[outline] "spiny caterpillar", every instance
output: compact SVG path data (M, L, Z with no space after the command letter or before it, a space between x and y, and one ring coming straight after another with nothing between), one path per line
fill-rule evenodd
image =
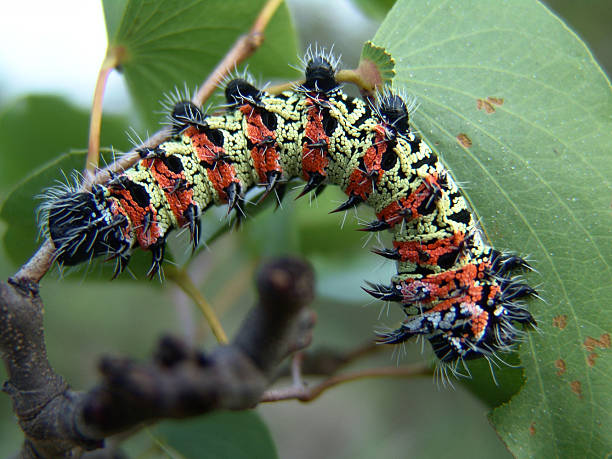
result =
M152 252L151 277L157 273L163 260L166 237L174 229L188 227L194 249L200 240L200 215L213 205L227 204L230 212L250 189L263 184L266 193L275 190L280 193L289 179L300 176L306 183L301 196L326 184L337 184L349 198L333 212L347 210L364 203L373 208L378 218L361 230L372 232L391 230L394 247L374 251L397 262L397 272L390 285L370 284L365 290L376 298L400 303L406 316L399 329L379 334L379 343L401 343L415 336L426 336L440 360L453 368L458 362L482 356L489 358L510 348L522 334L512 323L536 324L521 298L536 295L536 291L510 273L517 268L529 267L519 256L494 250L483 240L483 235L454 180L428 146L411 130L406 102L392 90L383 90L371 104L345 95L335 78L337 61L322 52L306 55L305 82L277 96L257 89L247 78L237 78L225 85L226 109L221 116L207 116L190 101L178 101L171 112L172 137L154 149L141 149L138 164L88 192L57 193L45 207L43 219L56 250L56 260L65 265L74 265L102 255L116 260L115 277L124 270L133 251L138 247Z

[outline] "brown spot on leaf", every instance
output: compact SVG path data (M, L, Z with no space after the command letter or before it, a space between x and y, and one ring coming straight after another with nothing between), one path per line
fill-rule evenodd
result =
M589 336L585 339L584 343L584 347L590 352L594 351L596 347L598 348L605 349L610 348L611 344L611 339L610 334L602 334L599 340Z
M572 381L570 384L571 389L578 397L582 398L582 393L581 382L577 380L576 381Z
M464 133L459 133L456 137L458 141L462 146L466 148L470 148L472 146L472 142L470 138Z
M536 421L532 422L529 428L529 432L531 436L535 435L536 431L535 426L535 422Z
M566 364L564 360L563 359L559 359L555 361L555 366L558 370L556 373L557 376L561 376L566 370Z
M591 367L593 367L595 364L596 359L598 358L598 354L597 354L593 352L589 354L589 355L587 358L587 364Z
M504 102L503 98L489 96L485 99L477 99L477 109L479 110L483 109L487 114L491 114L495 112L495 108L494 105L501 106Z
M481 99L477 99L477 109L479 110L484 109L484 110L487 114L491 114L495 112L495 109L493 105L489 102L485 100Z
M553 326L558 328L562 330L567 326L567 316L565 315L560 315L553 318L553 323L552 321Z

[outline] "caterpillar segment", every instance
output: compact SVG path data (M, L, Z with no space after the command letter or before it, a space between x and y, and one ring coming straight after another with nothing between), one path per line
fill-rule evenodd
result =
M139 151L142 159L133 167L89 192L56 193L44 209L48 233L55 245L57 262L71 266L101 255L116 260L115 277L126 268L131 253L138 248L152 252L151 277L161 269L167 235L176 228L189 228L194 251L200 240L200 216L212 205L227 205L228 213L237 208L244 195L255 186L264 187L264 196L274 190L281 198L287 181L298 176L306 182L298 198L312 191L320 192L327 183L341 187L348 199L332 212L344 211L363 203L373 208L376 219L361 229L365 231L390 230L393 238L392 247L373 251L397 263L397 273L388 285L369 283L364 290L380 300L398 302L406 316L398 329L378 335L380 343L400 343L417 336L427 337L442 363L453 363L509 349L523 334L514 324L536 324L523 300L537 293L512 273L528 266L520 257L493 249L487 243L456 183L429 147L409 127L409 109L403 97L386 89L371 104L345 95L335 78L337 62L324 53L310 53L305 68L305 82L277 96L258 89L246 78L236 78L225 85L226 111L220 116L208 116L189 101L178 101L169 115L173 136L158 147Z

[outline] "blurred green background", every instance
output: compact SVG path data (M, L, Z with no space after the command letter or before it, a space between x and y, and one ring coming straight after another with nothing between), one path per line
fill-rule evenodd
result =
M317 200L293 203L291 194L282 211L264 210L239 230L225 235L191 261L190 272L217 311L230 337L253 301L252 274L262 257L286 252L303 254L314 264L318 279L318 296L315 306L319 319L313 347L328 345L347 350L373 337L372 324L389 325L400 319L396 311L384 311L358 288L362 280L387 280L394 268L362 247L368 240L353 230L357 220L351 215L344 224L342 215L326 215L344 196L337 190L327 189ZM470 458L511 457L484 417L489 408L462 387L438 387L428 378L417 380L382 379L356 382L335 388L308 405L285 401L257 408L270 429L280 457L390 458L411 457ZM207 347L215 346L209 330L190 301L169 282L162 286L157 282L85 282L86 273L82 269L59 281L55 272L42 281L41 294L45 303L45 321L49 358L56 369L76 388L89 388L96 380L96 359L102 354L113 353L146 358L159 334L170 332L185 336ZM5 79L9 62L0 62L0 199L29 172L60 153L87 146L88 95L68 98L55 94L16 94L2 89L11 86ZM348 69L356 65L364 41L372 37L383 14L368 2L357 2L366 7L361 11L348 1L293 1L288 2L302 48L310 42L333 48ZM581 2L557 0L547 2L589 45L604 69L612 70L612 15L608 0ZM130 146L123 132L130 126L143 127L132 107L125 103L105 118L102 143L122 152ZM13 418L8 396L0 396L0 458L17 450L22 438ZM430 358L427 348L423 356L414 342L394 354L387 349L359 363L357 367L417 362ZM164 457L145 432L128 441L125 448L133 457ZM18 269L2 251L0 255L0 275L5 279ZM217 226L222 213L207 216L206 225ZM183 241L176 244L179 259L187 245ZM18 154L26 143L31 154ZM4 171L20 169L22 177ZM123 97L119 86L115 101ZM360 218L371 219L366 210ZM12 20L10 13L2 20Z

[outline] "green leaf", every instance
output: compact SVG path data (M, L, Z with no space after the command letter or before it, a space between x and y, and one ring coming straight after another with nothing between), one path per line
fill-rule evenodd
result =
M103 7L108 39L109 43L110 43L114 36L115 36L122 21L128 4L128 0L103 0Z
M258 459L272 459L277 457L276 448L268 428L257 413L252 411L241 412L217 412L191 420L183 421L165 421L159 424L153 431L155 437L183 457L189 459L211 458L220 459Z
M254 1L230 2L222 0L191 0L187 2L179 0L129 0L121 17L121 23L117 27L119 13L105 0L104 5L109 38L109 49L121 55L119 68L123 71L130 92L150 127L155 127L161 118L159 101L176 87L181 91L185 87L192 90L199 85L227 53L238 37L248 32L265 2L261 0ZM295 37L286 6L282 5L275 14L265 31L265 42L249 62L249 70L255 77L276 78L295 78L296 74L287 64L295 62L297 50Z
M462 2L404 0L396 4L372 41L388 49L397 61L395 83L417 97L419 107L412 118L415 126L465 186L465 190L495 247L529 255L536 272L526 276L532 285L537 285L544 300L529 303L541 332L529 332L519 351L526 382L520 393L492 414L491 419L504 442L517 457L604 457L612 447L611 351L610 346L612 282L612 216L610 212L612 165L609 154L612 143L612 95L610 83L582 41L545 7L533 0L522 0L509 3L474 0Z
M380 20L383 19L389 10L395 2L395 0L354 0L354 3L366 14Z
M8 190L31 171L62 153L73 148L87 148L89 116L88 112L75 106L58 96L30 95L19 99L5 106L0 112L0 195ZM127 120L118 116L109 116L104 119L101 136L102 145L128 146L124 132ZM83 168L84 163L77 166L78 170Z

